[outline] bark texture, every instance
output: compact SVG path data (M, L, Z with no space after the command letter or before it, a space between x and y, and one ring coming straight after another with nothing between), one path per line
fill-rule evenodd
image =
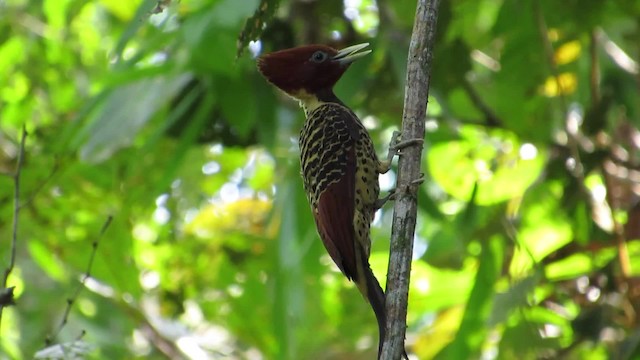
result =
M402 149L403 154L400 158L397 182L397 195L395 201L390 250L389 269L387 277L386 299L387 321L387 335L383 345L381 360L399 360L403 354L406 329L406 321L413 243L417 214L417 201L418 185L413 182L421 177L422 151L422 143ZM439 4L440 0L418 0L417 7L409 50L402 125L402 140L424 139L427 103Z

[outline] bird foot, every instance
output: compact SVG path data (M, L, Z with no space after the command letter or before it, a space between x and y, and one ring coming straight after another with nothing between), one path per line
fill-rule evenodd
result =
M420 145L424 143L424 139L420 138L411 139L407 140L401 140L401 132L397 131L394 131L391 140L389 144L389 148L387 160L391 161L395 155L401 155L400 150L413 145Z
M397 150L399 150L407 147L413 145L423 144L424 143L424 139L419 138L416 138L407 140L401 141L399 141L392 146Z
M388 201L394 201L398 195L400 191L396 188L394 188L385 196L379 199L377 199L374 203L374 210L378 210L384 206ZM423 183L425 179L424 174L425 173L421 173L419 178L410 181L409 185L419 185Z
M413 185L419 185L423 183L424 183L425 177L424 173L421 173L419 177L418 178L411 181L410 184Z
M388 201L394 201L398 195L399 191L398 192L398 188L393 188L386 196L379 199L373 204L374 208L374 209L378 210L382 208ZM413 186L420 185L425 182L424 181L424 172L419 175L421 176L416 179L410 181L409 183L410 187L412 184Z
M404 154L405 153L400 150L413 145L421 145L424 143L424 139L416 138L415 139L411 139L403 141L401 141L395 144L396 151L398 156L403 156Z
M396 190L397 189L394 189L391 191L384 197L376 200L374 204L374 208L376 211L383 207L388 201L393 201L397 195Z
M379 173L386 173L390 169L392 161L394 156L403 154L400 150L409 146L413 145L424 144L424 139L417 138L401 141L401 132L397 131L394 131L391 138L388 149L387 160L381 161L381 165L379 169Z
M397 144L401 142L400 140L401 134L399 131L394 131L391 138L388 148L388 152L386 160L382 162L383 166L381 173L386 173L391 166L392 161L395 155L397 155L399 148L397 148Z

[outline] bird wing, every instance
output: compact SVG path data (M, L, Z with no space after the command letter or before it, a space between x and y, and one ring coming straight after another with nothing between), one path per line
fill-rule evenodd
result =
M344 172L337 181L332 183L320 193L317 205L313 213L319 234L328 252L341 271L350 279L356 278L357 270L355 250L355 242L353 221L354 211L355 165L355 152L352 147L347 153Z
M355 279L358 271L356 262L354 225L356 157L355 148L355 141L350 123L355 121L350 117L354 116L349 110L339 104L327 104L318 108L312 113L307 121L313 130L307 133L307 137L302 139L303 176L310 191L310 200L316 225L321 238L330 256L343 273L350 279Z

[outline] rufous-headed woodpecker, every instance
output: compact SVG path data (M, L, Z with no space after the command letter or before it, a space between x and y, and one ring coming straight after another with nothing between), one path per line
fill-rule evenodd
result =
M370 246L370 226L376 210L384 203L384 199L378 199L379 191L378 175L388 171L393 157L397 153L396 134L390 145L388 159L382 161L377 157L371 137L355 113L336 97L333 91L334 86L352 62L370 53L367 43L348 47L339 51L327 46L312 45L293 48L266 54L258 58L258 69L268 81L300 102L305 112L306 120L299 139L303 183L320 236L328 253L345 276L356 283L359 290L368 300L376 316L379 329L379 355L385 335L386 320L385 295L369 264Z

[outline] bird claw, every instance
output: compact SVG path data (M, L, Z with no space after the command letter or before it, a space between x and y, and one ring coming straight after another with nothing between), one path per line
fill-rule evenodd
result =
M393 156L397 155L401 155L403 154L400 150L412 145L420 145L424 143L424 139L420 138L411 139L407 140L401 140L401 132L395 130L392 135L391 140L389 144L389 150L387 160L390 162L393 158Z
M390 149L395 148L397 144L401 141L401 135L402 135L400 131L393 131L389 145L389 147Z
M412 139L401 141L396 142L393 146L394 150L399 150L407 147L413 145L420 145L424 143L424 139L418 138L414 138L416 139Z
M378 199L375 201L374 206L375 210L378 210L384 206L388 201L392 201L395 200L396 196L397 196L396 189L394 189L388 193L385 197Z
M388 150L387 162L390 164L393 158L398 152L397 144L400 142L401 133L398 131L394 131L391 138L389 145Z
M421 173L419 177L420 178L415 179L410 182L411 185L422 185L420 184L424 183L425 177L424 173Z
M424 144L424 139L418 138L401 141L401 132L395 130L392 135L386 160L380 161L380 165L378 169L378 173L386 173L391 167L393 159L395 155L401 156L405 154L400 150L412 145Z
M385 196L376 200L374 203L374 210L378 210L384 206L388 201L395 201L400 191L396 188L394 188ZM425 179L424 173L421 173L419 178L413 180L409 182L409 185L415 186L423 183Z

